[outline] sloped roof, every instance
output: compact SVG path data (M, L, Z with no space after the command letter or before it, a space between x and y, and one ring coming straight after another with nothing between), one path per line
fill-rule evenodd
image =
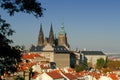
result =
M59 72L55 70L56 71L47 72L48 75L54 79L64 78Z
M101 51L82 51L80 52L86 55L106 55Z
M54 52L57 53L70 53L69 49L68 51L64 46L55 46L54 48Z
M34 65L38 63L32 62L29 63L20 63L19 67L18 68L19 71L27 70L33 66Z
M36 52L43 51L41 50L45 47L43 46L33 46L35 45L31 46L30 50L28 51L32 52Z
M114 73L111 73L110 72L109 77L113 79L111 80L118 80L118 76Z
M64 46L51 46L50 48L50 45L45 45L47 46L31 46L30 50L28 51L33 52L38 52L42 51L40 52L45 51L54 51L56 53L70 53L70 51Z
M40 54L33 54L27 53L29 54L26 53L21 55L23 56L21 58L25 60L28 59L34 59L36 57L41 57Z
M65 76L70 80L77 79L77 77L76 76L69 73L64 73Z

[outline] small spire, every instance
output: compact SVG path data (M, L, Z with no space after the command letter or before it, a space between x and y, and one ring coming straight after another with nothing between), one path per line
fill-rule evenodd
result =
M44 32L42 30L42 22L40 25L40 32Z
M50 32L53 32L52 23L51 24Z
M61 28L64 28L64 21L61 26Z
M66 33L64 29L64 23L62 23L60 32L58 33L61 34L66 34Z

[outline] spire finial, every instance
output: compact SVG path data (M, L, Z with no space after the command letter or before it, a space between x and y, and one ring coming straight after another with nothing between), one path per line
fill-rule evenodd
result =
M52 23L51 21L50 33L51 32L53 32Z
M61 28L64 28L64 22L62 22Z
M61 34L66 34L66 33L64 29L64 23L62 23L60 32L58 33Z
M42 22L40 25L40 32L44 32L42 30Z

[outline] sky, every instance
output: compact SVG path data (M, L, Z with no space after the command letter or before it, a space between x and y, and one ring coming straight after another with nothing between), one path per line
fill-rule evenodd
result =
M5 10L0 9L0 14L2 14L2 16L1 17L5 19L11 24L11 28L15 30L16 32L13 36L9 37L14 41L13 45L25 45L26 49L30 48L30 47L32 44L37 45L38 36L40 28L40 24L42 23L44 35L47 37L49 36L50 26L52 22L54 34L55 32L56 36L60 30L62 23L64 23L65 30L67 34L69 45L70 43L71 49L71 50L75 50L77 48L81 50L88 49L86 50L102 51L105 53L120 53L120 0L37 0L41 2L43 8L47 8L45 9L47 10L43 11L43 15L42 17L37 19L32 15L31 14L19 13L16 14L12 17L9 16Z

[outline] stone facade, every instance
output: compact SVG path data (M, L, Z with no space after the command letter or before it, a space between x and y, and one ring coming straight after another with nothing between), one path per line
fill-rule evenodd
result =
M54 60L57 64L56 65L56 67L62 68L71 66L70 65L70 54L54 54Z

